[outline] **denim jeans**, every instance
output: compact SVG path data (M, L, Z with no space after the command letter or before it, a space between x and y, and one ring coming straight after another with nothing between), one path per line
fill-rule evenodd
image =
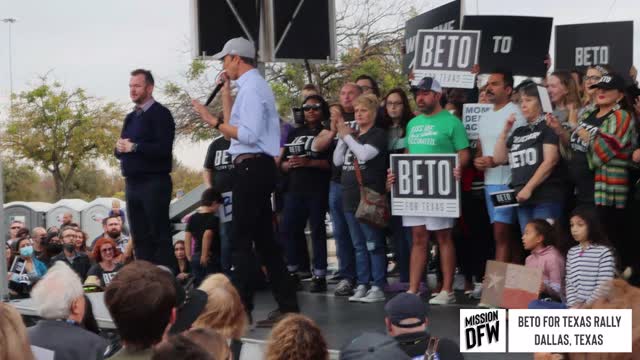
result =
M563 303L551 301L536 300L532 300L528 305L528 309L567 309L567 305Z
M392 240L393 240L394 252L400 276L400 282L409 282L409 274L410 256L412 244L412 232L411 227L404 227L402 223L402 216L392 216L390 226L391 224Z
M192 257L191 265L194 278L194 286L198 287L201 283L208 275L220 272L221 270L219 263L219 259L209 258L209 260L206 267L204 267L200 264L201 252L195 252Z
M383 230L358 221L353 212L345 212L344 214L348 225L355 252L357 279L357 285L368 285L371 280L373 285L381 287L386 284L386 275L387 263L385 247L385 240Z
M284 231L290 234L295 234L304 230L308 219L310 224L313 250L313 271L315 276L325 276L327 267L327 240L326 233L325 216L327 209L327 194L322 192L314 193L292 193L290 192L285 194L284 207ZM296 236L286 236L287 240L285 246L288 267L290 271L297 271L300 264L299 254L303 251L307 251L306 242L300 244Z
M222 270L225 274L231 276L231 260L232 256L231 247L232 221L220 224L221 255L220 261Z
M338 275L345 279L353 281L356 277L355 258L355 252L350 233L343 210L342 197L342 184L332 181L330 182L329 207L332 222L333 232L333 236L335 240L339 266Z
M517 209L518 219L522 233L523 233L527 223L534 219L552 219L556 222L562 214L562 209L563 207L561 202L548 202L546 203L528 205L520 205Z

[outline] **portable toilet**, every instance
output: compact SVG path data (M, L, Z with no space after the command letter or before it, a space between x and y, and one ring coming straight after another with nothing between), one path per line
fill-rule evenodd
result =
M89 203L82 209L81 214L82 229L88 234L88 239L92 240L103 233L102 221L109 213L112 208L112 204L114 200L118 200L120 203L120 208L125 211L126 207L126 203L120 199L114 198L97 198Z
M53 204L51 208L47 213L46 217L46 221L47 227L55 226L59 227L62 223L63 215L68 212L72 214L73 218L72 222L76 223L82 227L81 210L88 204L86 201L79 199L62 199L57 202Z
M49 203L41 202L23 202L17 201L4 204L4 217L5 229L7 229L12 221L17 220L22 221L27 229L31 230L36 227L45 227L46 213L53 206Z

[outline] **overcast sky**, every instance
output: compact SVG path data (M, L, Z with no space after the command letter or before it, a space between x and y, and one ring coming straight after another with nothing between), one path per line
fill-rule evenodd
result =
M113 0L105 1L69 0L2 0L0 4L0 19L10 17L18 20L12 27L13 91L17 92L27 89L41 75L51 71L51 77L62 82L68 88L83 87L89 94L128 105L128 74L131 69L140 67L151 69L160 84L168 80L179 80L190 59L190 0ZM465 13L473 15L521 15L554 17L554 25L625 20L634 20L635 43L638 43L638 28L640 24L640 0L469 0L464 2ZM9 90L9 25L0 22L0 120L5 119ZM176 153L181 161L194 168L201 168L206 144L183 144L177 144ZM421 12L448 0L415 0L416 8ZM640 59L640 46L634 50L634 64ZM339 6L345 0L336 0Z

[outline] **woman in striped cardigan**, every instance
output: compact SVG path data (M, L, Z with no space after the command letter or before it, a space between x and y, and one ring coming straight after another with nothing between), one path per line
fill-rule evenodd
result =
M590 167L594 172L595 177L594 188L594 202L609 238L617 249L621 248L621 243L629 240L624 238L624 211L629 190L629 176L628 169L633 148L633 140L634 126L624 94L625 85L623 78L616 74L610 74L602 77L601 81L591 87L596 89L596 109L589 114L584 115L585 122L589 117L599 119L600 125L592 132L578 128L575 133L589 144L589 151L587 157Z

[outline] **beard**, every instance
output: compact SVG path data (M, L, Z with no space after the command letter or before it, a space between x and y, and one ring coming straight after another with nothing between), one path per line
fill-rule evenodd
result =
M429 115L433 113L436 107L436 104L429 104L421 103L423 104L418 104L419 109L421 113Z
M113 230L115 231L108 231L107 234L110 238L115 239L119 238L121 234L121 231Z

